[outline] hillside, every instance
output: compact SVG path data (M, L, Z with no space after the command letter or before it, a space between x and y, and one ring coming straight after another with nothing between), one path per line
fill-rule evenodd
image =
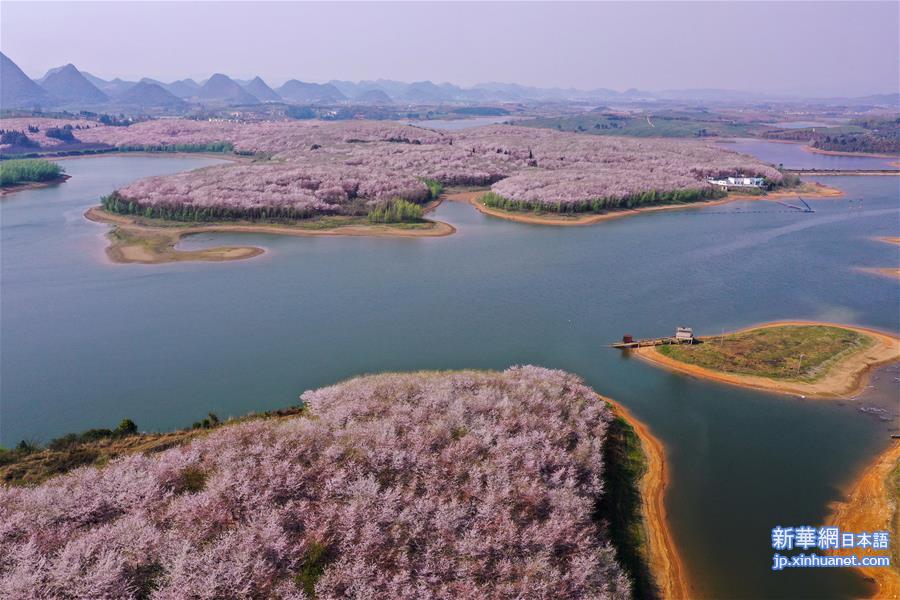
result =
M325 84L307 83L293 79L278 88L277 92L280 97L286 100L297 103L334 103L347 99L333 84Z
M159 85L142 81L129 88L123 93L115 97L115 103L143 108L163 108L167 109L180 110L184 109L188 106L186 102L169 92Z
M30 107L49 103L49 96L45 90L27 76L15 63L4 54L0 52L0 104L4 108Z
M334 598L359 596L391 598L444 597L531 597L535 590L551 590L554 597L628 598L632 590L595 508L604 494L604 445L614 414L580 379L560 371L523 366L500 373L477 372L386 374L359 378L302 395L311 417L262 420L224 427L180 446L152 455L137 454L115 459L102 469L80 469L33 488L0 488L0 556L0 596L26 597L36 593L96 598L122 595L172 597Z
M245 85L244 89L258 99L264 102L281 102L281 97L258 76Z
M227 76L223 74L217 73L212 76L196 93L197 98L203 101L209 101L230 104L258 104L259 100Z
M382 90L375 89L364 91L352 99L356 102L367 104L383 104L387 105L393 102L391 98Z
M102 104L108 101L109 97L85 78L73 64L67 64L48 73L41 81L42 86L59 105L89 105Z

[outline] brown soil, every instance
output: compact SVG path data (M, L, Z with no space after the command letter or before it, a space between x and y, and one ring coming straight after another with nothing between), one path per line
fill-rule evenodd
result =
M898 510L898 499L900 492L892 481L894 470L900 468L900 440L893 440L890 445L861 475L854 483L845 501L835 504L826 524L838 527L843 531L858 532L889 531L890 549L897 543L900 530L900 510ZM871 567L858 569L864 576L875 583L878 589L875 598L900 598L900 567L894 559L890 567ZM834 554L845 555L851 554L864 555L886 554L884 550L879 551L854 549L853 551L835 551Z
M874 344L846 357L830 367L820 379L811 383L776 380L764 377L720 372L678 361L659 353L655 347L645 347L631 350L638 356L658 366L698 377L736 385L813 398L838 398L855 395L864 389L870 372L874 367L900 360L900 339L893 335L871 329L819 322L791 321L770 323L747 328L739 331L787 325L821 325L845 328L872 337Z
M815 183L806 183L798 188L788 191L771 192L764 195L746 195L731 193L725 198L684 204L650 206L633 209L618 209L599 214L584 214L568 216L549 213L537 214L529 212L514 212L485 206L479 199L487 190L468 191L447 194L444 199L451 201L467 202L484 214L495 217L528 224L563 226L582 226L633 215L663 211L692 209L726 204L733 201L790 199L802 194L805 199L833 198L843 196L842 190Z
M685 566L676 546L669 526L665 503L665 493L669 480L669 474L663 445L650 431L648 427L623 406L605 397L603 399L615 407L616 412L631 425L641 442L647 462L647 471L640 482L641 492L642 510L647 537L650 568L664 599L687 599L693 597Z
M1 188L0 189L0 197L15 193L21 191L31 189L35 189L57 185L64 182L72 176L65 174L51 180L40 182L33 182L18 184Z
M856 270L894 279L900 279L900 268L876 268L860 267Z
M376 224L350 225L321 229L305 228L301 225L279 224L187 224L183 225L175 224L144 223L140 218L110 213L99 207L93 207L84 214L87 219L116 226L109 234L111 242L106 255L115 263L130 263L155 264L182 261L220 261L248 259L262 254L265 249L254 247L221 247L188 251L175 250L175 246L184 236L199 233L219 232L226 233L232 232L306 236L332 236L337 235L383 237L438 237L450 235L456 231L451 225L441 222L432 222L420 228L402 228L397 226Z

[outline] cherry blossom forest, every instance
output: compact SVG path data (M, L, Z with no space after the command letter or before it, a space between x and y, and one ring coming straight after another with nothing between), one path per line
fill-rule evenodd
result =
M225 597L316 598L626 598L632 585L616 561L603 524L593 512L603 492L603 445L612 415L606 404L577 377L560 371L527 366L496 372L385 374L363 377L303 394L306 416L251 421L223 427L189 443L152 456L137 454L117 459L104 468L83 467L33 488L0 487L0 596L5 598L70 597L221 598Z
M430 197L425 179L446 185L489 186L498 195L516 202L557 210L603 198L603 208L659 201L660 195L679 190L698 192L712 191L705 178L739 174L767 177L773 183L781 182L781 172L750 157L696 141L600 137L498 124L450 133L386 122L273 121L248 123L177 119L140 122L124 128L87 123L74 133L80 141L90 144L105 144L127 150L144 149L155 150L227 143L236 153L257 156L257 160L138 180L117 192L133 212L149 208L161 213L206 218L271 215L308 217L319 214L364 214L368 205L398 198L420 203ZM5 129L27 128L27 119L4 119Z

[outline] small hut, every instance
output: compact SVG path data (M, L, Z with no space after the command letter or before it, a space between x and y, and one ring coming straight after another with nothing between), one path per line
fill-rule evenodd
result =
M675 334L675 341L678 343L687 343L692 344L694 340L693 330L689 327L677 326Z

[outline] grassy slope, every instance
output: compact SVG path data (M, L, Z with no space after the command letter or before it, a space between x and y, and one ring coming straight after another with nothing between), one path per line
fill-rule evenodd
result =
M135 453L154 454L185 443L214 429L215 425L211 427L184 429L162 433L140 433L124 436L111 436L89 441L76 441L60 449L42 448L0 449L0 484L19 486L37 485L50 478L83 466L102 467L114 458ZM226 421L223 426L258 418L280 418L301 415L304 410L300 407L292 407Z
M619 415L610 425L604 449L605 464L604 479L604 494L597 508L598 516L608 520L610 539L615 547L618 561L631 577L634 584L634 597L639 599L648 598L658 598L660 594L650 570L647 552L647 538L644 528L641 506L640 482L647 469L647 463L638 437L631 425Z
M813 382L820 378L834 362L873 343L872 338L857 332L837 327L810 325L787 325L728 334L722 338L708 338L704 343L692 345L662 346L656 348L660 353L676 360L705 368L729 373L759 376L779 380Z

